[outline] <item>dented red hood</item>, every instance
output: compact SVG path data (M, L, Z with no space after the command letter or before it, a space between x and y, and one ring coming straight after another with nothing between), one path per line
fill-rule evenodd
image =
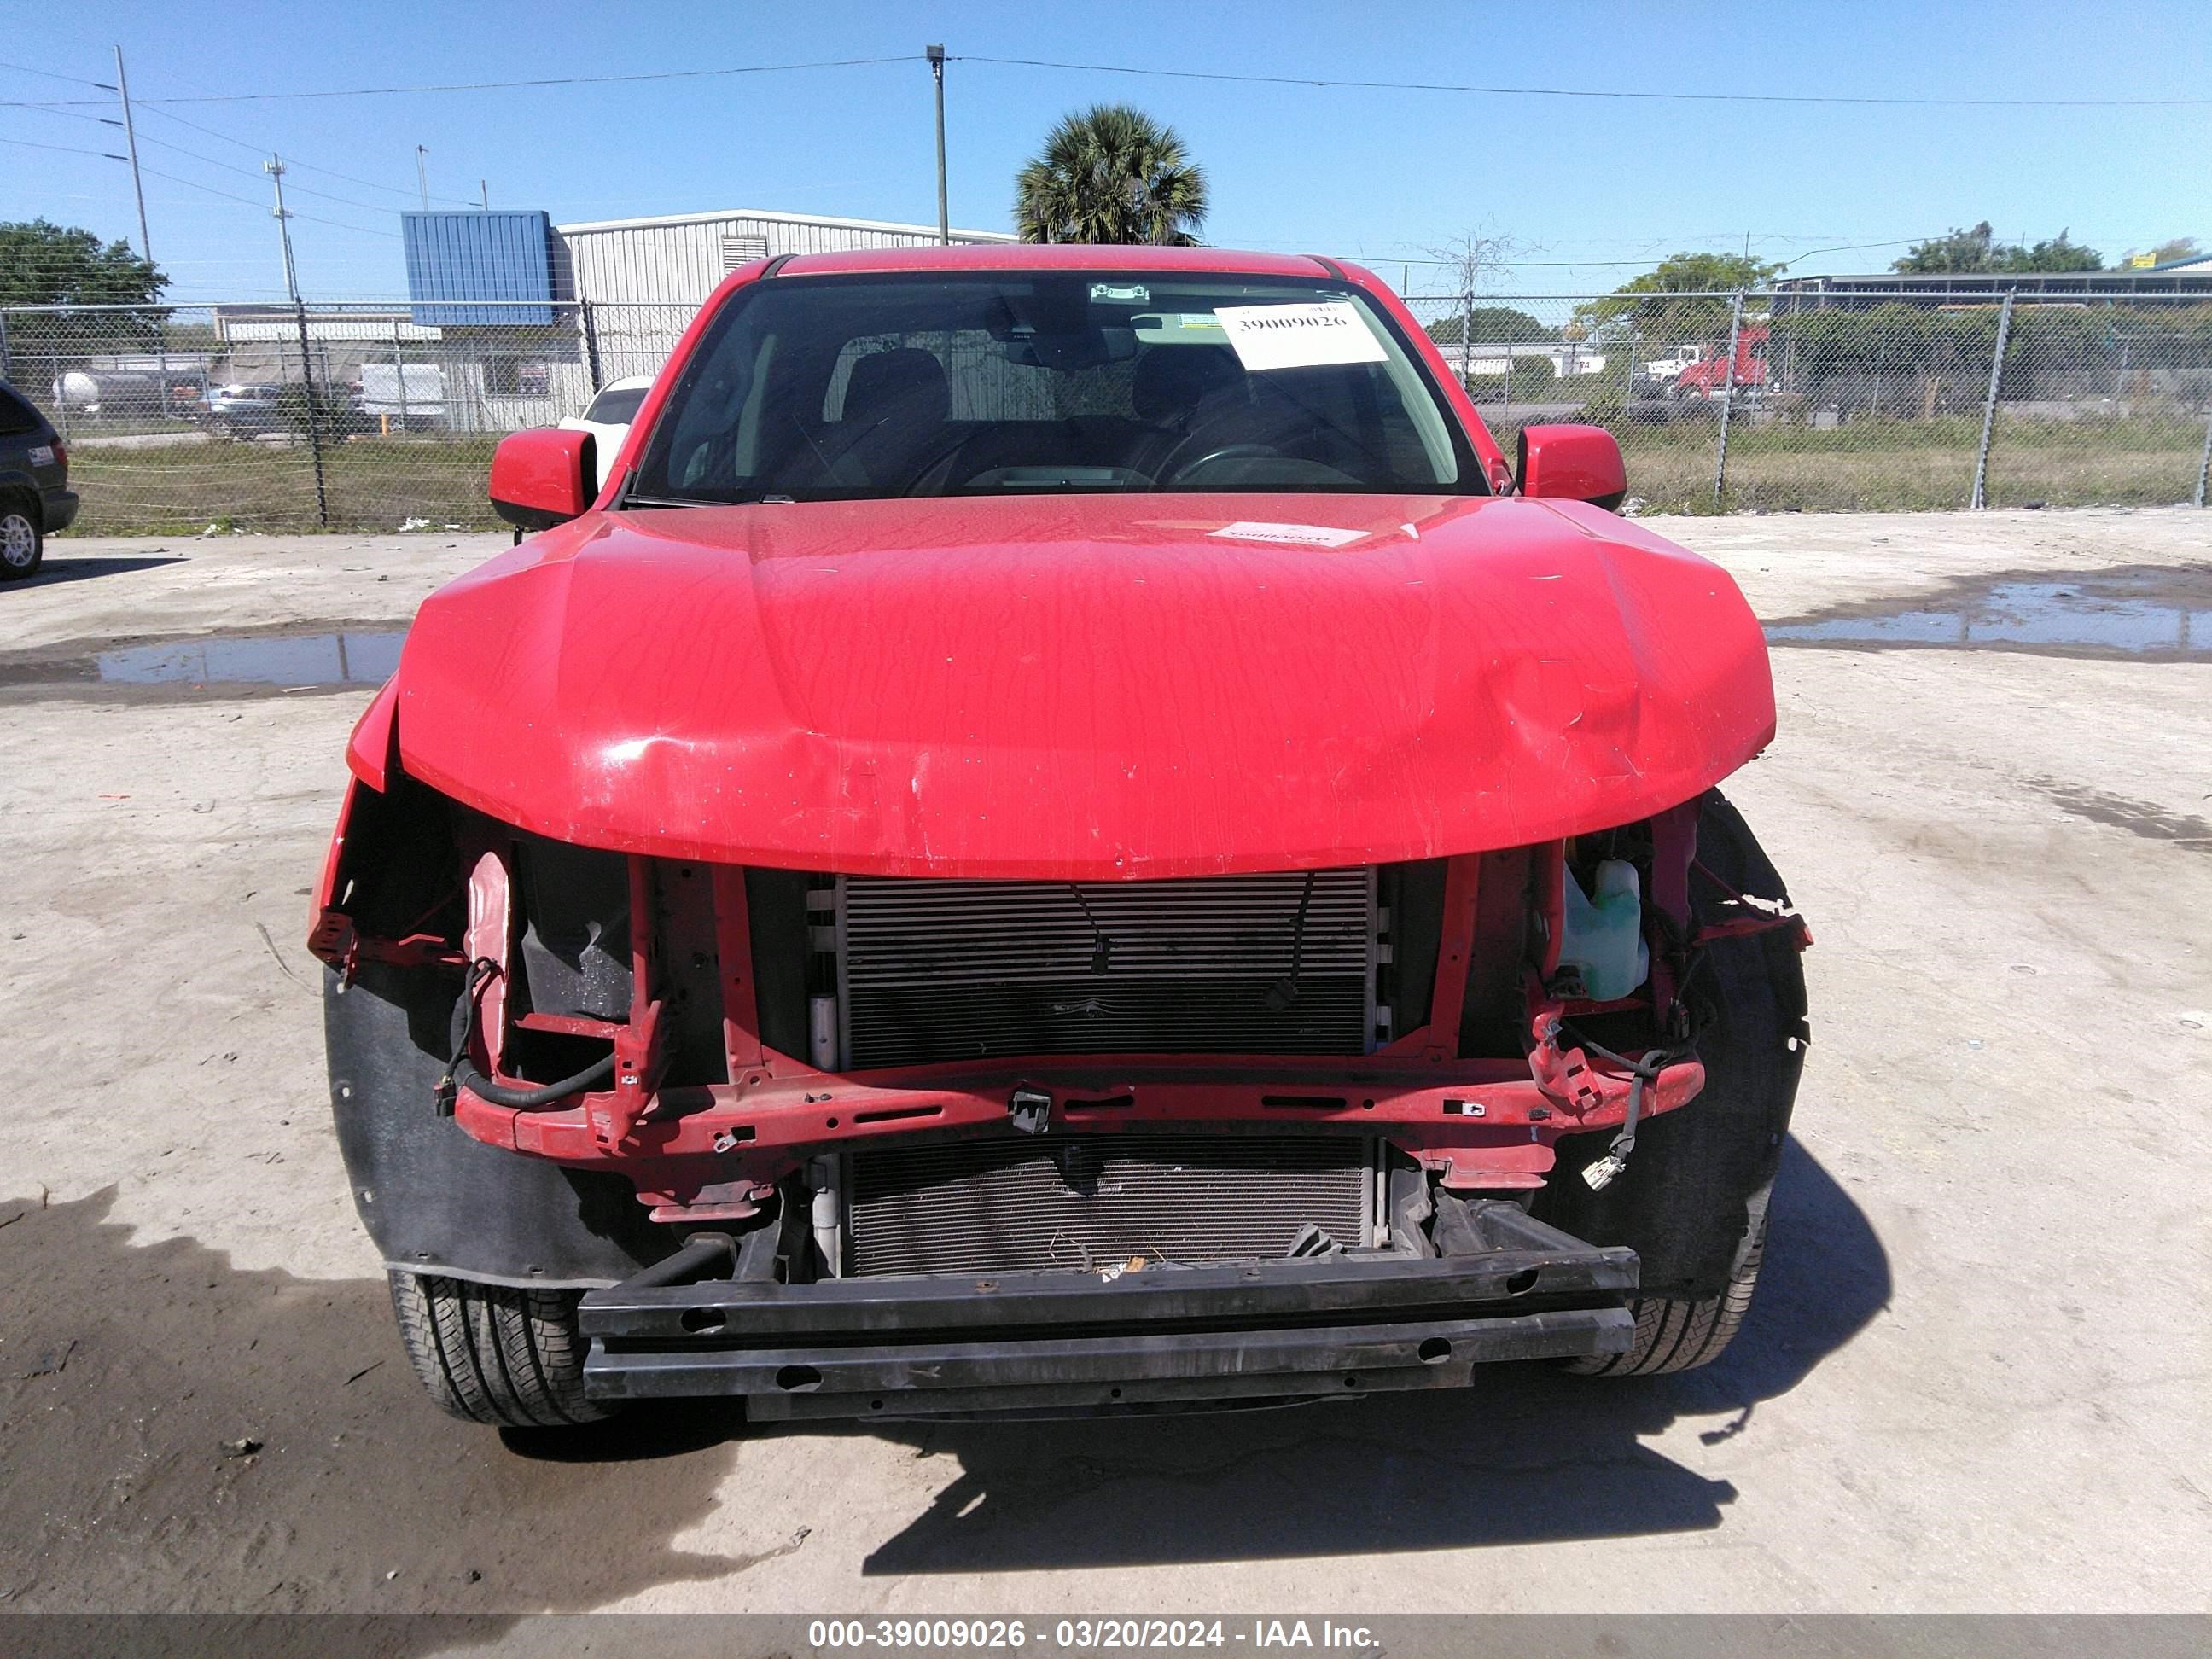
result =
M861 873L1091 879L1394 861L1528 842L1629 821L1689 798L1740 767L1771 737L1773 698L1760 629L1730 578L1716 567L1596 508L1496 497L1098 495L760 505L589 515L500 557L432 596L410 634L396 684L399 752L408 772L498 818L563 841L680 857Z

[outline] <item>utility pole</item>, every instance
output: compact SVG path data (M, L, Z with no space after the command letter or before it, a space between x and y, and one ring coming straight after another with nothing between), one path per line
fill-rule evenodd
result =
M274 216L279 223L284 272L288 295L296 307L300 300L292 247L289 233L289 213L284 207L281 179L286 170L279 156L272 154L270 160L264 164L264 170L271 176L275 199Z
M933 71L935 86L935 113L938 215L940 245L950 246L945 115L945 48L940 43L926 46L926 56Z
M1995 342L1990 374L1984 404L1970 499L1970 508L1979 511L1986 507L1987 461L1990 447L2016 290L2008 288L2002 300Z
M129 94L123 53L119 43L114 47L118 95L138 220L141 254L150 267L153 262L135 133L135 125ZM157 371L160 381L160 399L164 419L171 415L169 386L165 341L158 353Z
M1471 358L1474 301L1473 276L1469 274L1462 298L1460 374L1462 384L1467 387L1471 402L1473 398ZM1510 359L1509 353L1507 372L1510 380Z
M1722 390L1722 399L1713 499L1717 511L1722 505L1724 498L1726 470L1744 300L1744 291L1738 288L1733 298Z
M426 147L418 144L416 149L418 173L418 186L421 197L422 210L426 213L429 211L429 200L427 189Z
M150 264L152 258L135 134L135 129L121 47L118 44L114 49L118 82L117 86L121 108L129 162L131 171L140 234L141 255Z
M282 178L285 171L281 157L274 153L264 168L271 177L275 199L274 215L279 225L288 294L291 302L301 356L305 419L314 479L319 525L327 527L329 522L327 497L321 440L325 413L320 409L315 384L307 316L299 291L289 228L289 215L283 204Z

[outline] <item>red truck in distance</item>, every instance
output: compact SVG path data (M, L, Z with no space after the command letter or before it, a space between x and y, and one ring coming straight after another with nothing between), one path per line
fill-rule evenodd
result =
M1739 331L1734 360L1733 386L1738 392L1762 392L1770 386L1768 356L1769 327L1764 324L1747 324ZM1724 339L1681 369L1670 384L1669 395L1676 397L1706 398L1719 396L1729 383L1728 346Z

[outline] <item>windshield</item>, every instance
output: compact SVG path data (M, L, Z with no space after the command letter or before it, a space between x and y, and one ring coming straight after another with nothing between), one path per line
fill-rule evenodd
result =
M586 421L605 424L626 424L634 419L649 387L610 389L599 394L588 407L583 417Z
M1110 276L1088 271L767 279L740 290L714 320L663 407L627 499L639 504L1115 491L1481 492L1481 473L1465 438L1397 331L1363 294L1346 285L1194 274Z

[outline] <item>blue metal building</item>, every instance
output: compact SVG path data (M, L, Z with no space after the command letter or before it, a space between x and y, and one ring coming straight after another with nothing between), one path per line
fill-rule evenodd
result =
M553 238L550 217L544 211L470 211L406 212L401 215L405 264L414 323L426 326L548 326L554 321Z

